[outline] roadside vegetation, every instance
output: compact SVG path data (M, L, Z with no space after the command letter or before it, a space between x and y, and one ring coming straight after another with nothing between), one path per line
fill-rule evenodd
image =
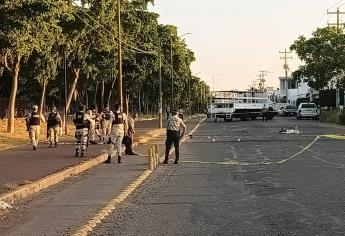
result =
M0 97L8 98L6 132L15 133L16 100L21 97L39 105L41 113L46 106L57 105L62 111L65 106L65 75L67 79L66 93L67 109L72 113L78 103L95 104L102 110L105 106L113 106L118 96L117 91L118 73L117 69L118 59L117 37L118 33L118 18L116 1L110 0L85 0L81 1L73 0L32 0L28 1L14 0L3 0L0 4ZM183 37L179 37L178 28L172 25L163 25L158 22L159 15L148 10L148 4L154 2L146 0L123 1L121 8L121 31L123 39L123 65L124 99L129 110L147 114L154 114L158 112L159 85L159 72L162 68L163 104L183 109L189 108L194 112L205 109L209 92L209 87L197 77L192 75L190 66L195 59L194 53L188 48ZM159 51L162 57L161 68L159 62Z

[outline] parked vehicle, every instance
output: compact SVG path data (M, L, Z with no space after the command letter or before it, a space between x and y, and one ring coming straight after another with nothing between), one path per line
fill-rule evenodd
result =
M235 118L238 118L243 121L254 120L258 117L263 116L263 108L266 107L265 116L266 114L267 119L273 119L274 116L277 115L277 111L274 111L272 104L267 94L262 92L254 91L213 91L212 94L212 101L210 113L211 113L211 118L217 122L218 119L223 119L226 121L231 121Z
M295 106L291 105L286 105L283 110L282 112L282 116L286 117L295 116L296 116L297 112L297 110Z
M317 107L315 103L301 103L298 108L297 113L297 119L308 118L310 118L317 119L318 117L319 116Z

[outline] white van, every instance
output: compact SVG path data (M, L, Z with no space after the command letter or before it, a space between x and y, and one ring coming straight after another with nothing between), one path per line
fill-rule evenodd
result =
M302 103L298 106L297 113L297 119L307 118L311 118L316 119L318 118L318 114L317 107L315 103Z

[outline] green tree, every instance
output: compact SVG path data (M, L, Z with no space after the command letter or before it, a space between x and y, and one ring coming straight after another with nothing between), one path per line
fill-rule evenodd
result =
M298 56L303 63L297 70L293 72L293 76L296 80L300 80L302 78L308 82L309 86L317 90L319 90L326 87L332 79L336 79L338 87L344 85L345 73L345 35L338 33L334 27L327 27L325 28L317 29L308 40L305 36L301 36L291 45L290 49L296 52Z

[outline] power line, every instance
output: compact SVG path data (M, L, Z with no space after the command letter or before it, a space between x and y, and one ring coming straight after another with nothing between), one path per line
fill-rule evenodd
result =
M107 29L97 20L89 14L88 13L86 10L81 7L78 7L78 9L79 9L92 20L96 23L105 31L109 34L114 37L115 40L118 39L114 34ZM150 54L157 54L157 52L155 51L147 51L136 47L131 45L124 41L123 44L132 49L137 51L141 53ZM82 18L83 17L80 17L76 11L76 9L74 9L74 14L78 16L78 18L79 18L90 27L91 27L90 24L86 23ZM74 1L72 2L76 4L76 2Z
M345 12L341 12L339 8L340 7L337 7L337 11L335 12L331 12L327 11L327 14L332 15L332 14L336 14L337 15L337 19L336 23L328 23L328 26L336 26L337 29L337 33L340 33L340 26L345 24L341 24L340 21L340 16L345 14Z

